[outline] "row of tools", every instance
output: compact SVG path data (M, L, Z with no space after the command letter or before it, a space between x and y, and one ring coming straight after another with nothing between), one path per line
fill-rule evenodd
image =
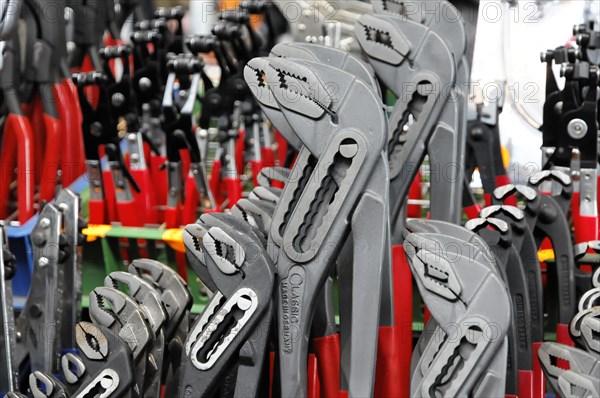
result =
M511 183L502 161L498 122L503 103L464 89L470 80L466 26L458 10L446 0L416 1L373 0L369 6L358 2L243 1L237 9L222 12L210 35L184 36L182 8L158 9L152 19L136 21L127 46L118 40L119 27L139 13L136 2L115 2L116 9L90 1L57 3L73 11L76 45L63 53L63 22L42 29L30 52L53 67L71 64L34 87L67 90L79 110L57 119L74 130L57 129L57 139L46 112L43 118L43 163L60 153L58 181L65 187L67 156L83 156L89 183L89 224L182 227L186 255L177 259L177 269L147 258L128 260L127 271L112 272L89 294L89 314L81 314L81 247L84 241L80 197L54 180L45 195L43 174L21 173L32 153L23 142L40 143L27 132L39 113L23 111L21 86L3 86L5 110L2 161L10 160L18 184L6 184L6 215L16 206L18 220L39 211L31 238L34 263L32 285L23 309L14 320L10 280L16 263L2 230L0 390L8 397L299 397L500 396L543 397L547 388L563 397L596 397L600 395L600 249L598 214L598 100L600 36L591 23L575 26L576 46L545 51L541 60L547 64L543 133L543 169L528 176L526 184ZM211 297L200 315L191 313L193 298L186 283L188 266ZM14 48L23 38L2 34L6 41L2 77L19 75L22 68L10 68L22 53ZM37 0L23 0L20 20L42 28L48 19L35 13ZM413 331L413 285L425 307L423 331ZM296 41L279 43L278 19L285 18ZM484 194L480 202L469 184L478 169ZM218 85L210 75L206 54L214 55L220 73ZM143 258L147 241L132 238L123 245L137 247ZM412 201L428 187L429 206L426 217L422 201ZM303 18L290 18L289 6L296 3ZM253 15L264 19L263 30L254 29ZM424 163L430 171L429 183L422 182ZM85 19L86 9L103 18ZM553 253L540 263L539 252ZM388 91L397 99L387 107ZM341 12L322 15L335 5ZM560 65L561 86L553 66ZM69 66L78 72L67 79Z

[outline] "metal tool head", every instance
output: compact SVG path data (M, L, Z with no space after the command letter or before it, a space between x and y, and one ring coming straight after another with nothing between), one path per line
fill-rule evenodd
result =
M527 225L524 212L515 206L503 205L493 205L482 209L479 215L480 218L488 219L493 218L505 221L510 225L513 235L522 236L527 228Z
M587 253L592 252L596 254L600 254L600 240L596 240L594 241L584 242L574 245L574 255L576 260L581 260Z
M600 377L594 377L596 376L582 374L567 370L561 374L558 378L559 393L561 397L578 398L590 398L600 396Z
M581 297L579 301L578 307L578 311L582 311L596 306L600 305L600 288L593 288L584 293Z
M296 135L293 129L285 117L282 113L279 105L275 99L270 86L266 80L266 71L268 67L268 58L255 58L250 60L244 68L244 77L249 87L251 92L258 102L261 107L263 112L274 126L290 145L297 149L302 148L302 143Z
M380 15L375 15L367 14L360 17L355 26L355 31L358 41L362 48L369 58L376 71L382 80L385 79L382 72L387 68L382 65L386 64L397 67L406 59L411 50L409 41L401 32L399 27L397 18ZM420 34L424 34L426 30L422 29ZM388 66L387 70L392 71Z
M276 206L282 193L282 190L278 188L259 186L253 189L249 194L248 199L258 201L260 201Z
M257 228L252 226L246 221L237 217L232 214L222 213L212 213L210 214L204 214L199 218L198 223L206 229L210 229L212 227L231 228L243 235L250 237L261 244L264 248L266 245L266 239L262 232Z
M78 397L86 397L94 391L97 397L123 396L130 393L134 384L133 355L128 343L109 329L102 326L86 322L79 322L76 326L76 337L77 347L82 354L81 358L85 372L79 376L77 391L73 396Z
M192 306L192 297L183 279L171 268L157 261L149 259L136 259L130 263L128 271L143 278L152 284L160 292L161 300L166 310L168 316L168 320L165 335L167 339L171 338L184 316Z
M239 272L245 260L246 253L244 248L235 241L230 235L226 233L220 228L216 227L212 227L207 232L202 239L202 243L204 247L208 258L213 260L222 273L228 275L232 275Z
M307 61L283 59L269 59L269 66L266 71L267 81L284 115L302 142L315 156L319 156L326 147L333 133L344 128L353 128L362 132L375 151L378 147L383 148L385 137L380 133L387 132L387 119L380 99L375 96L367 84L350 74L326 65ZM378 154L382 149L377 149Z
M181 388L194 394L202 396L216 388L221 377L231 366L231 357L243 356L243 347L249 347L257 352L249 357L262 358L266 345L265 332L271 319L271 300L274 278L274 267L265 251L251 236L240 234L230 227L211 227L203 238L202 244L206 253L207 266L218 289L204 311L196 320L187 337L185 345L185 357L182 366ZM261 368L262 361L242 365ZM260 325L261 330L256 330L256 335L252 332ZM260 340L263 345L257 345ZM256 336L263 336L262 340Z
M69 395L64 385L54 376L39 371L35 371L29 375L29 388L34 398L68 398Z
M427 290L433 292L447 300L455 301L460 299L462 288L450 262L441 257L442 247L438 242L420 234L409 234L406 239L405 249L411 259L411 264L416 274L423 285Z
M512 242L512 237L510 225L506 222L500 219L491 217L492 218L478 218L467 221L464 227L476 233L481 233L486 232L489 230L495 232L497 235L497 243L502 247L508 247Z
M427 290L444 299L444 303L453 302L461 303L467 307L472 299L473 291L479 291L476 287L465 281L471 278L483 278L482 274L467 275L461 279L461 274L465 273L467 268L484 274L489 271L496 278L500 278L489 248L485 250L459 238L439 233L420 232L409 234L406 239L405 252L409 261L415 261L411 265L419 277L418 282ZM441 325L446 317L457 317L456 313L445 313L440 309L441 318L436 318ZM500 281L503 292L507 294L504 283ZM477 303L475 307L482 308L483 303ZM433 296L429 293L428 298Z
M9 392L3 397L6 398L28 398L27 396L21 393L12 391L10 392Z
M81 358L73 353L65 353L61 359L61 373L63 377L68 384L75 384L81 381L82 378L86 371L86 367ZM96 338L99 342L100 341L97 336ZM78 327L76 324L75 331Z
M146 349L153 342L153 334L149 328L144 315L139 305L130 297L118 290L108 287L97 287L90 294L90 317L94 323L107 327L118 333L123 340L128 343L136 360L142 356Z
M79 322L76 326L76 335L77 347L84 356L86 358L97 361L105 359L109 354L109 342L104 332L97 325L87 322Z
M571 177L566 173L561 170L542 170L531 176L529 180L529 185L536 188L541 192L548 193L559 202L562 210L566 213L569 211L574 188Z
M183 234L183 239L186 250L186 255L189 265L202 282L211 292L215 292L217 290L210 276L206 267L205 253L201 244L202 238L207 232L203 226L196 223L197 224L188 224L185 228Z
M372 5L374 13L379 14L385 14L405 17L417 22L423 23L425 20L425 13L426 9L423 6L426 1L384 0L372 0Z
M433 31L443 38L454 55L458 64L461 58L465 53L467 48L467 36L465 22L461 14L452 3L445 1L437 1L433 2L425 0L414 0L410 1L394 0L376 0L372 2L374 12L378 14L391 15L411 20L429 27Z
M258 182L260 186L267 187L272 187L273 182L279 182L285 185L288 181L291 174L291 170L285 167L265 167L262 168L258 177Z
M378 76L394 93L399 99L403 95L402 90L408 88L407 84L415 84L424 79L435 85L440 82L454 84L456 76L455 58L442 37L428 27L407 19L396 16L367 14L361 16L355 26L355 31L358 41Z
M546 378L555 392L559 392L560 388L558 381L561 374L568 370L581 374L596 377L600 374L600 362L597 356L586 352L580 349L553 342L547 342L542 344L538 352L539 361ZM559 360L567 362L566 368L557 366Z
M481 255L481 262L495 262L493 255L489 250L487 243L478 235L468 229L452 223L436 220L414 219L407 219L403 233L404 239L411 233L430 233L443 234L457 238L476 247L478 251L473 253L475 259L480 258L477 256Z
M250 199L241 199L236 203L232 209L232 215L242 219L249 223L250 225L259 229L266 237L271 228L272 216L275 210L275 205L260 200Z
M530 187L524 185L516 184L508 184L503 186L499 187L494 190L493 197L496 201L496 202L501 204L505 200L510 196L519 194L522 198L528 202L533 202L537 199L538 194L536 190Z
M600 331L600 306L595 306L578 312L570 323L569 330L572 338L577 342L579 346L585 349L589 352L595 352L600 353L600 342L596 337Z
M411 233L406 238L404 245L407 257L417 279L417 284L425 303L432 309L432 315L448 335L453 334L455 338L445 340L441 345L431 364L419 382L411 387L411 393L427 395L434 393L451 395L466 394L475 389L481 374L487 370L487 366L504 344L504 338L511 320L511 307L509 295L504 284L496 274L490 264L483 264L462 253L456 256L439 249L447 247L447 240L453 238L446 235L426 233ZM492 323L499 326L493 339L485 338L486 329ZM469 356L455 355L468 347ZM456 336L456 329L448 325L459 325L459 334Z
M381 90L373 69L371 66L348 52L336 48L313 44L295 42L297 43L280 43L271 49L271 57L299 59L320 63L324 63L328 65L347 72L362 80L369 85L377 96L381 97Z
M564 187L572 186L572 181L569 175L564 172L560 170L555 169L553 170L543 170L536 173L532 175L529 179L529 184L536 187L547 181L550 181L558 183Z
M159 292L149 283L140 277L124 271L114 271L105 278L104 283L104 287L111 287L118 290L124 289L126 294L137 302L149 323L155 336L163 325L167 318L167 315L161 302Z

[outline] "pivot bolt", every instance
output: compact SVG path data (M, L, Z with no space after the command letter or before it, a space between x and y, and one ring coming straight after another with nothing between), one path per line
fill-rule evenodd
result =
M586 134L588 130L588 126L587 125L583 120L579 119L574 119L569 122L569 123L567 127L567 130L570 136L575 139L582 139Z

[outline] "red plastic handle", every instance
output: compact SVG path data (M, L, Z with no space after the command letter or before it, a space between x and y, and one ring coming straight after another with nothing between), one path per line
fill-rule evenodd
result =
M61 133L63 126L61 120L45 114L43 118L46 136L46 142L41 172L39 199L40 202L53 200L55 195L57 182L57 177L60 164L60 152Z
M556 332L557 334L557 342L566 345L573 347L575 346L575 345L571 338L569 331L569 325L567 324L557 324Z
M263 163L261 161L251 160L250 163L253 183L255 187L259 185L258 181L258 177L263 167Z
M64 79L61 83L54 86L55 97L57 100L57 108L63 127L63 132L60 143L62 149L61 168L62 174L61 178L62 186L69 186L85 172L85 165L83 157L84 151L81 129L81 125L77 115L79 104L77 97L73 97L73 93L70 87L73 83L71 79Z
M107 221L109 223L118 221L118 215L116 201L116 197L112 175L111 170L103 170L102 175L104 190L104 199L106 203L107 213L108 218Z
M534 398L533 385L533 372L530 370L518 370L518 381L519 383L518 388L519 394L519 398Z
M277 160L279 165L281 166L285 166L285 162L287 157L288 147L288 143L282 135L277 131L275 131L275 140L277 144Z
M28 119L21 115L9 114L5 122L3 143L1 151L2 171L0 186L0 215L5 219L8 215L8 201L11 183L12 183L15 160L19 168L17 178L18 194L17 198L18 202L18 220L22 225L35 215L34 206L35 170L32 150L33 140L33 133Z
M152 181L152 191L154 195L154 200L156 204L161 205L166 205L168 185L167 178L167 171L165 165L167 161L165 156L150 155L150 173Z
M307 381L307 398L320 398L320 383L318 375L318 363L316 358L314 354L309 354L308 362Z
M503 175L496 176L496 187L500 187L511 184L511 180L507 174L503 174ZM513 206L517 207L517 201L515 196L511 195L503 202L507 205Z
M422 193L421 189L422 185L422 176L420 170L415 177L410 187L409 194L409 199L418 200L422 199ZM422 206L418 205L409 204L407 208L407 213L408 217L413 218L420 218L421 216Z
M244 174L244 164L245 142L245 137L246 133L245 130L239 129L238 132L238 138L236 139L235 152L235 157L236 167L239 173Z
M241 180L238 178L225 177L223 181L226 187L228 200L229 200L228 208L232 208L242 197L242 189Z
M595 240L598 240L599 234L599 229L600 225L597 217L583 216L578 213L577 214L573 213L573 219L575 238L575 243L583 243Z
M484 200L486 207L491 206L492 202L491 194L489 193L484 193ZM508 197L505 201L506 204L508 204Z
M165 210L165 224L167 228L178 228L180 227L179 216L179 210L176 206L175 208L171 207L167 207Z
M375 396L388 397L408 397L410 390L410 383L406 381L401 372L407 365L410 370L410 356L401 358L400 353L398 331L396 326L379 327L376 371L375 390Z
M126 202L121 201L117 203L117 209L119 220L122 226L129 227L138 227L143 226L143 222L141 221L141 217L143 213L140 211L138 203L134 200Z
M479 204L475 204L475 205L468 206L463 209L465 213L469 219L474 219L479 217L480 212L482 209L480 205Z
M261 150L262 162L265 168L266 167L274 167L276 164L275 157L275 153L272 147L262 147Z
M400 388L403 396L408 396L410 391L410 365L412 353L412 333L413 307L412 303L413 295L412 274L402 245L397 245L392 247L392 257L394 288L394 312L398 352L401 359L397 376L398 389Z
M322 397L334 397L338 395L340 388L340 339L339 334L334 334L313 339L313 345L318 364L318 371L320 386L320 392Z
M89 200L88 204L89 208L89 224L106 224L106 212L105 205L104 201Z
M192 223L194 223L197 219L197 208L199 203L199 199L198 192L196 186L195 179L191 176L189 174L185 181L185 202L183 208L182 220L182 224L186 225Z
M534 342L533 345L533 396L537 398L538 397L545 397L545 379L543 371L541 365L539 361L538 354L540 348L543 343L541 342Z
M152 186L152 178L148 169L131 169L131 175L140 188L140 192L133 192L134 198L138 206L137 212L143 215L140 219L141 224L138 226L142 226L146 224L156 224L157 222L156 204L154 200L155 199L151 188Z
M215 200L219 206L223 203L223 198L221 188L221 179L222 163L220 159L215 159L213 163L209 182L210 188L213 193Z

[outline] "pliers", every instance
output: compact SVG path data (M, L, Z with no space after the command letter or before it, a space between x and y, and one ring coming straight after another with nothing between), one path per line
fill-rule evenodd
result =
M363 258L374 266L367 269L354 266L353 291L367 291L380 287L382 268L386 267L385 241L388 236L385 199L387 192L387 166L383 153L387 124L382 105L369 86L349 73L314 62L271 58L265 73L268 84L286 118L308 150L298 158L292 173L297 173L298 178L289 182L283 193L272 223L271 238L280 240L280 251L277 266L280 282L277 302L278 308L279 350L283 396L303 396L306 391L306 368L303 362L307 356L310 322L316 301L349 228L354 230L354 263L359 264ZM348 375L350 395L371 395L374 385L374 364L380 297L367 299L353 300L349 375ZM357 237L368 230L381 245L364 247ZM338 91L330 93L323 81L335 82ZM300 304L297 309L289 304L292 297L297 297ZM298 333L299 339L292 338L292 333Z
M44 11L48 3L40 0L26 0L22 12L27 31L25 43L25 52L26 56L23 80L23 100L33 126L34 140L33 146L36 158L41 159L39 166L36 170L36 178L39 184L39 203L51 200L55 197L58 171L60 167L60 145L64 133L62 120L59 119L59 112L57 105L63 105L56 90L61 80L61 69L64 53L64 37L61 37L60 25L60 19L48 18ZM65 0L54 1L54 6L61 11Z
M403 234L404 240L411 233L428 233L452 236L457 238L477 248L473 253L474 259L484 263L489 263L495 273L500 275L501 271L491 253L487 247L487 243L478 235L458 225L435 220L413 219L408 219ZM429 345L431 339L443 340L445 333L438 324L435 318L430 318L419 338L415 349L412 354L410 368L412 374L420 368L421 357L432 358L436 353L435 345Z
M163 128L165 132L167 141L167 155L168 193L165 214L167 227L173 228L192 222L196 218L198 201L200 201L201 212L215 210L217 206L209 187L202 162L201 154L192 124L193 114L203 67L204 66L200 59L190 55L181 55L169 61L168 65L169 75L162 104L164 116ZM185 102L180 108L176 105L174 97L175 82L178 77L188 77L192 75L190 86L186 88L188 92ZM190 161L190 170L184 184L183 176L183 162L180 154L180 150L188 150Z
M211 301L192 327L185 345L185 354L179 396L208 396L223 383L222 378L227 371L231 370L234 358L239 358L239 363L234 387L230 386L236 396L257 395L261 389L260 381L265 351L267 347L269 325L272 319L272 292L274 284L274 266L259 241L248 235L243 235L232 228L210 227L203 236L201 244L205 252L204 261L212 283L217 289ZM225 381L225 389L230 381Z
M147 320L154 337L152 345L148 348L147 361L143 389L144 392L147 396L156 397L160 396L161 379L162 373L165 342L163 326L167 320L167 315L160 298L158 291L149 283L140 277L126 272L118 271L110 273L105 279L104 282L105 287L111 287L117 289L121 286L127 286L126 293L139 304L141 310Z
M571 50L556 51L543 53L542 61L547 63L547 97L544 107L544 124L542 128L544 139L545 158L544 168L558 168L571 170L575 161L580 164L574 175L575 184L572 207L573 220L576 235L575 242L579 243L598 239L598 208L597 191L598 177L597 173L598 163L597 124L598 112L597 97L598 67L583 61L576 61ZM567 62L561 70L561 76L566 78L565 89L559 91L551 67L553 62ZM563 104L559 113L555 111L558 103Z
M19 17L19 12L23 3L19 1L15 1L15 13L7 13L3 20L2 35L6 42L4 49L2 72L0 76L3 89L3 99L8 112L4 124L2 144L0 156L3 162L0 178L0 218L5 219L9 217L9 200L11 188L14 178L15 165L19 165L19 171L16 178L18 187L17 198L18 221L23 224L34 215L35 173L34 138L31 124L21 107L20 87L21 83L20 74L21 67L20 58L21 49L18 35L14 35L14 30Z
M600 395L599 387L600 383L600 362L597 357L580 349L552 342L547 342L542 345L539 352L539 359L549 384L556 393L566 397L592 397ZM565 367L561 367L557 366L557 361L562 361L566 362Z
M406 236L404 246L419 289L426 304L432 311L432 315L452 338L444 339L431 363L425 364L422 377L412 381L411 396L429 396L435 393L453 396L467 394L498 396L504 395L504 373L506 369L506 343L505 336L510 320L511 305L507 289L492 265L494 261L485 247L473 247L471 253L482 253L488 259L482 262L461 254L460 248L469 243L460 239L444 235L424 233L411 233ZM499 325L492 339L484 337L490 324ZM487 379L489 383L478 384L481 379ZM465 355L464 347L469 347L469 354ZM445 254L440 248L451 248ZM455 245L447 246L449 241L454 241ZM450 325L458 325L458 329L452 329ZM450 254L455 261L448 261ZM494 298L490 301L490 292Z
M457 101L448 101L452 89L441 90L434 87L442 87L453 88L456 81L456 68L453 55L442 38L425 26L405 18L385 15L363 15L357 22L355 29L359 43L368 56L380 80L390 88L396 86L396 82L405 82L405 88L410 92L396 93L400 96L390 119L390 128L388 148L388 158L390 166L390 221L393 227L393 243L399 243L402 229L400 215L404 201L397 199L407 197L410 186L425 156L429 141L433 136L448 134L453 136L458 126ZM415 120L407 134L404 129L411 118ZM437 210L445 212L440 206L431 217L438 218ZM450 203L445 217L452 213ZM452 197L447 191L443 196Z
M570 231L566 217L556 199L552 197L539 194L534 188L523 185L508 184L495 190L492 199L494 204L503 204L506 199L516 195L521 197L525 203L524 213L529 227L533 232L538 250L545 237L549 238L554 248L556 260L556 268L555 272L558 291L558 320L556 328L558 341L567 344L570 340L568 333L568 325L575 311L575 289L573 248L570 242ZM563 190L567 191L571 189L570 185L564 185Z
M433 218L456 222L460 221L459 204L452 197L459 198L462 194L464 173L460 167L464 162L467 137L467 117L468 97L464 90L469 91L470 69L466 55L467 45L467 38L465 22L460 13L453 4L448 1L439 0L430 3L445 18L435 18L435 13L427 12L427 5L393 0L376 0L372 2L374 14L391 16L405 20L410 20L421 24L439 35L453 55L456 72L456 80L451 101L456 102L456 109L458 121L454 131L449 131L444 134L437 133L431 137L431 141L428 147L429 161L431 173L431 184L430 189L432 197L444 197L445 193L451 191L452 207L449 213L442 212L435 200L431 209ZM389 87L398 98L402 96L406 88L403 80L394 81ZM378 73L385 74L391 72L379 64ZM362 32L358 31L359 43L364 40ZM412 184L420 183L417 178Z
M515 224L509 220L505 221L495 217L490 213L488 218L479 218L468 221L465 227L479 234L485 240L497 259L497 263L501 268L501 275L508 289L512 305L512 321L507 334L508 340L508 352L506 393L510 395L531 395L533 391L533 375L532 371L533 365L533 349L531 331L531 301L528 286L528 280L520 257L520 253L513 241L513 236L521 234L519 230L514 231Z
M29 376L29 388L34 398L69 398L70 396L67 389L62 382L53 375L38 371L34 371Z
M59 194L54 203L57 209L61 212L62 218L61 235L65 238L60 238L61 272L64 285L62 290L63 294L61 301L61 315L62 321L60 327L61 348L68 351L76 348L75 335L73 326L81 319L82 261L82 245L85 239L81 232L86 225L81 216L81 199L79 195L69 189L63 189Z
M122 292L111 287L97 287L90 294L90 318L94 324L106 327L116 333L119 337L128 344L132 352L135 378L134 389L141 397L145 393L143 389L144 385L144 376L147 365L147 353L153 342L154 336L140 307L134 300Z
M118 334L103 326L86 322L79 322L75 327L77 339L77 347L81 356L72 369L79 369L84 371L79 375L71 374L67 380L78 386L77 391L73 393L73 397L89 397L93 396L108 397L119 397L126 398L140 396L133 391L135 382L133 358L132 351L128 342L124 341Z
M166 396L175 396L178 387L179 373L183 352L184 342L189 329L189 314L192 304L192 297L182 277L171 268L157 261L149 259L136 259L129 264L128 271L133 274L140 276L158 290L162 304L166 310L168 318L165 328L165 339L168 343L163 368L169 372L162 375L166 377Z
M65 237L61 235L62 225L62 212L52 204L46 204L42 210L31 235L33 254L34 267L30 289L23 311L15 321L15 329L18 337L15 355L15 365L23 364L28 356L32 372L37 370L52 374L56 374L59 368L60 351L62 339L59 335L62 323L63 296L56 293L64 290L64 280L61 269L65 253L60 249Z
M600 241L591 241L577 244L574 247L574 254L576 262L575 275L577 295L579 295L584 293L593 287L593 282L594 282L592 273L599 268L600 259L598 257L600 254ZM591 265L591 269L585 269L584 267L589 268Z
M591 353L600 353L600 342L593 337L600 332L600 305L595 305L579 311L575 316L571 322L569 331L573 339L579 347Z
M118 210L121 222L124 226L141 227L147 224L157 224L156 204L151 188L152 180L146 159L146 153L142 142L146 142L151 146L153 146L151 140L145 136L139 125L138 106L135 100L129 61L132 49L126 46L104 47L99 53L104 62L103 72L107 80L106 84L113 118L124 127L120 128L120 133L125 135L128 152L129 169L132 177L140 189L133 194L136 211L131 211L131 201L122 202L117 194L117 207L123 207L123 210ZM122 60L123 70L118 81L110 67L110 60ZM155 154L159 150L153 147Z
M222 207L224 200L228 199L227 207L231 208L242 196L242 187L240 177L238 173L242 172L238 153L240 153L238 143L240 139L241 102L236 99L247 97L249 93L238 66L226 52L222 43L213 36L194 36L186 41L186 45L192 53L205 53L214 51L222 73L220 82L217 87L207 86L202 101L202 112L198 121L200 129L208 129L212 119L218 119L217 124L219 135L218 139L220 145L215 156L211 173L210 184L218 205ZM222 194L226 191L226 197Z
M137 211L131 190L141 191L125 164L120 147L120 141L116 122L111 111L111 99L106 86L107 78L103 73L95 72L75 75L74 80L77 85L83 117L82 129L83 129L88 175L90 185L89 220L91 224L104 224L121 219L125 220L130 217L127 213ZM97 106L94 108L85 95L84 88L91 85L97 85L100 93ZM108 170L102 170L100 151L102 145L108 159ZM117 209L116 202L121 202Z

